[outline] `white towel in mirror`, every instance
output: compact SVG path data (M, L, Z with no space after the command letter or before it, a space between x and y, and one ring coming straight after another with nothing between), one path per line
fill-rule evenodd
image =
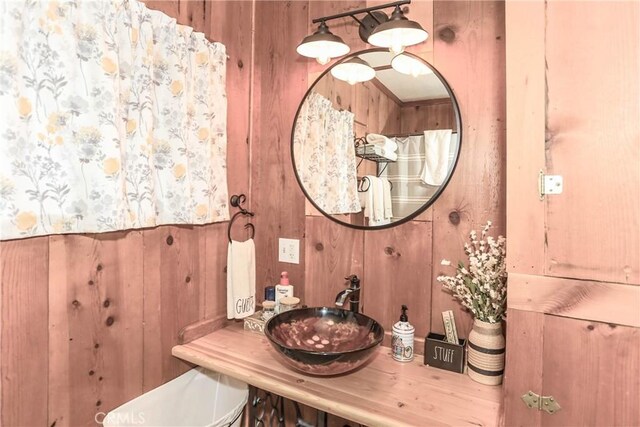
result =
M452 129L444 130L429 130L424 132L425 155L425 159L420 178L426 185L438 186L442 184L447 175L449 162L449 153L451 141Z
M378 226L390 223L392 215L390 187L389 181L385 178L381 178L371 175L367 175L363 180L363 186L367 190L363 193L365 201L363 205L365 208L364 214L368 219L368 226ZM365 186L368 181L368 187Z
M392 204L391 195L391 185L390 181L386 178L380 178L383 186L383 196L384 214L384 218L389 221L393 216Z
M391 160L395 161L397 158L396 150L397 152L398 147L397 143L393 140L383 135L371 133L366 135L366 140L368 144L371 144L381 148L383 156L387 157Z

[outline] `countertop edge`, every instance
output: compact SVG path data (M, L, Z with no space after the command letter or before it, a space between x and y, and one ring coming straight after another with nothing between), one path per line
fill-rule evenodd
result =
M264 390L268 391L303 404L341 417L358 423L370 426L397 426L416 427L411 424L406 424L395 418L373 413L369 411L361 410L349 404L312 395L298 387L281 382L275 382L265 377L256 374L252 371L232 362L227 362L219 359L213 360L209 355L192 348L187 348L187 345L177 345L172 348L172 355L179 358L203 367L232 377ZM441 421L425 418L426 422L432 421L432 425L442 425Z
M399 363L391 360L388 349L381 347L365 366L349 375L328 377L311 376L297 372L284 364L265 336L252 331L244 330L241 324L233 324L217 330L186 344L174 346L171 352L173 356L202 367L237 379L258 388L322 411L356 422L371 426L494 426L500 423L503 394L501 388L487 386L474 382L467 376L427 366L418 359L408 363Z

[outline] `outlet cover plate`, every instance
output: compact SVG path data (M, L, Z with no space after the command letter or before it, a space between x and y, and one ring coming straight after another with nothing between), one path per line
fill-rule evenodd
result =
M299 239L293 239L279 238L279 262L295 264L299 264Z

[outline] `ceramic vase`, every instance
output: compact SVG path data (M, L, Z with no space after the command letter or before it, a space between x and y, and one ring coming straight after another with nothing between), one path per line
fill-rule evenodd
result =
M502 322L490 323L475 319L472 330L469 335L468 340L468 350L467 359L468 375L474 380L480 383L488 385L498 385L502 383L505 359L505 341L502 330Z

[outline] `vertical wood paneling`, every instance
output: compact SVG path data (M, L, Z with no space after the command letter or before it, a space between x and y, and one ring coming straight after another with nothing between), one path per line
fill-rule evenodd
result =
M543 370L543 345L542 338L544 334L544 321L545 316L541 313L530 312L510 309L508 313L508 324L506 340L508 347L506 354L505 374L503 387L504 395L504 425L512 427L527 426L541 426L542 412L530 409L521 399L522 395L530 391L538 393L542 390Z
M508 191L507 204L507 235L510 241L507 256L507 268L509 272L517 272L527 274L544 274L545 243L545 204L538 199L538 187L536 183L539 171L545 169L545 50L545 41L543 29L545 25L545 3L541 1L529 2L506 2L506 21L507 41L506 45L507 83L507 106L508 112L507 139L508 143L507 172Z
M182 227L172 226L149 230L144 232L144 314L145 323L144 332L144 390L147 391L186 371L190 366L171 356L171 347L177 343L179 331L186 326L197 321L203 317L205 300L204 275L204 267L200 262L204 245L199 236L200 228Z
M563 175L565 184L563 195L547 197L546 236L547 251L545 263L546 273L555 276L634 284L640 284L640 147L640 129L638 125L640 102L640 2L590 3L588 7L572 2L546 2L546 39L554 41L546 43L547 87L547 121L546 164L548 173ZM576 23L567 27L568 20Z
M148 8L161 11L167 15L176 19L179 24L192 27L195 31L202 32L206 32L208 28L205 25L207 20L206 15L206 0L189 0L185 1L175 0L142 0Z
M225 45L228 57L227 65L226 86L228 107L227 146L227 175L229 195L236 194L244 194L249 195L249 170L250 166L249 151L249 143L251 128L251 77L253 62L252 46L253 40L253 1L228 1L202 2L190 1L185 3L202 4L206 7L206 33L210 40L221 41ZM248 198L246 207L250 210L252 201Z
M49 253L48 237L38 237L30 239L0 242L0 308L2 308L0 330L0 381L2 385L0 389L0 424L6 426L38 426L47 425L47 399L48 369L47 354L49 350L47 320L48 312L47 265Z
M447 200L441 203L438 212L438 221L433 223L433 236L421 245L432 258L428 261L430 281L419 285L401 285L409 288L408 292L430 292L433 286L433 308L429 302L421 311L428 317L433 317L436 331L441 330L441 311L452 308L459 312L461 330L465 337L470 327L471 319L450 296L442 292L435 278L440 272L440 259L463 259L463 246L470 228L482 226L487 219L492 219L498 232L504 234L504 171L504 71L501 66L504 60L504 5L499 2L418 2L411 6L411 17L418 20L432 35L427 43L414 47L413 51L430 60L445 75L462 104L464 132L463 141L463 161L445 194L452 193ZM356 86L367 90L353 96L352 107L363 116L359 126L369 132L401 132L400 111L391 114L393 120L389 120L390 111L394 111L389 100L371 82ZM372 255L365 250L364 264L365 278L369 275L370 265L375 270L385 255ZM438 128L447 119L447 114L424 114L424 121ZM325 14L336 13L343 9L330 2L324 2L319 6L312 2L310 8L314 11L321 7ZM306 282L315 287L318 280L324 284L322 273L305 271ZM307 220L306 239L321 239L316 229L311 229ZM430 223L434 209L430 209L418 219ZM305 267L315 270L313 261L308 261ZM385 302L380 310L384 312L391 303ZM344 38L348 37L337 29L335 33ZM311 65L309 69L317 73L317 66ZM306 244L307 250L313 250L313 244ZM359 169L359 174L364 173L364 163ZM344 255L350 258L349 247ZM483 81L483 85L477 85L478 78ZM428 321L423 330L429 330ZM363 103L362 96L368 96Z
M227 228L228 223L220 223L204 226L200 232L200 238L204 240L204 251L200 254L202 258L200 262L204 269L205 274L204 279L205 305L204 318L215 318L226 313L226 267L228 243Z
M400 128L400 132L405 133L420 133L426 130L445 129L451 129L456 132L456 127L453 107L451 101L447 101L439 103L427 103L421 105L402 107L400 114L401 119Z
M542 425L547 426L588 425L601 426L605 425L620 426L629 426L640 425L640 381L637 376L640 371L640 328L635 328L545 315L544 340L544 375L543 394L553 396L563 408L554 415L542 414Z
M176 18L177 22L181 24L185 24L184 23L181 18L180 13L180 2L175 0L146 0L142 2L148 7L148 8L161 11L162 12L169 16Z
M305 273L305 304L312 306L325 306L332 307L339 292L345 289L346 277L352 274L357 274L365 284L366 278L363 270L364 238L364 232L359 230L347 229L340 225L323 217L316 217L308 216L306 220L306 235L307 233L305 252L306 256Z
M434 5L434 19L436 23L434 46L434 64L446 78L455 93L461 109L463 132L460 160L453 176L447 188L433 206L433 258L431 330L442 333L441 311L452 309L456 314L460 336L467 337L471 324L471 317L462 310L460 304L452 300L451 296L443 291L435 278L442 273L451 274L451 270L445 270L440 265L442 258L453 261L466 260L463 245L470 229L479 229L488 219L494 223L492 233L505 234L505 136L504 3L491 1L473 2L456 2L436 1Z
M254 91L254 130L251 154L251 191L252 209L257 213L252 222L256 225L256 252L261 255L256 260L258 296L266 284L276 283L282 270L289 271L292 284L297 285L297 295L304 296L304 206L304 197L295 179L290 154L290 136L296 109L307 88L307 60L295 54L295 48L308 31L308 6L306 2L256 2L256 19ZM279 237L300 239L300 265L278 263L278 241ZM274 22L288 23L274 26Z
M432 273L432 222L424 222L412 221L390 229L366 232L364 240L365 279L363 283L362 300L363 312L380 322L389 334L393 324L399 320L401 304L406 304L409 309L408 313L410 321L416 329L415 334L416 338L423 338L428 334L431 302L430 280Z
M142 347L143 333L143 280L142 233L137 231L95 235L50 236L49 287L49 425L72 426L84 424L99 412L104 412L142 394L143 355Z

